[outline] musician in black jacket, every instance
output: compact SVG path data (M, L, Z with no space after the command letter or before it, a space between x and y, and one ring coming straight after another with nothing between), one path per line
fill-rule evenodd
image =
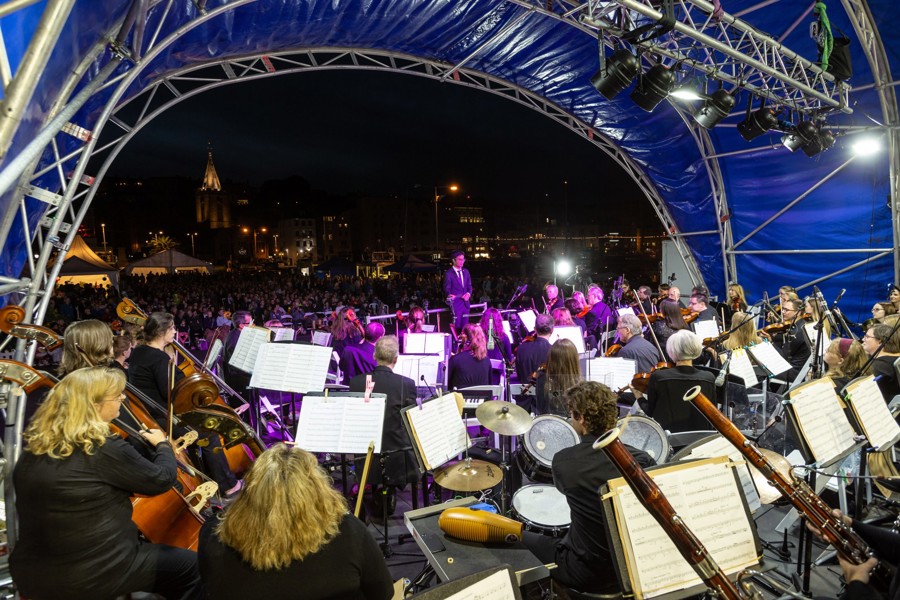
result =
M602 593L615 593L620 591L610 553L606 546L606 533L598 492L607 481L621 475L603 451L593 450L593 444L598 437L615 426L618 416L616 395L605 385L592 381L584 381L568 389L565 395L570 415L570 421L582 438L581 443L557 452L552 463L554 482L558 490L565 495L571 514L571 528L561 540L526 531L523 538L526 545L543 563L557 563L557 568L551 572L552 577L565 585L583 592ZM651 467L655 463L648 453L629 447L628 449L642 467Z

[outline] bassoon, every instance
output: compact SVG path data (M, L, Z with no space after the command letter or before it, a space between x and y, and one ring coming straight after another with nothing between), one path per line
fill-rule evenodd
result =
M614 428L596 440L592 448L603 450L623 476L645 509L652 515L672 541L682 556L715 595L719 598L731 600L744 600L761 598L749 584L742 584L743 594L727 577L700 541L676 512L658 486L634 458L619 439L620 429Z
M822 535L835 549L841 558L856 565L866 562L872 554L871 550L864 540L838 517L834 516L831 508L810 487L804 480L797 478L792 471L785 475L777 470L764 454L747 439L732 422L725 417L701 392L700 386L695 386L686 392L684 400L689 401L708 419L715 429L737 448L746 459L761 472L768 482L778 490ZM887 576L884 567L877 567L873 573L873 584L887 589L885 580Z

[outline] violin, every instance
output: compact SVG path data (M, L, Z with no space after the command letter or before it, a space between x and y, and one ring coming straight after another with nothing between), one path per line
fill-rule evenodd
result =
M398 323L405 323L406 319L402 311L403 310L397 310L396 313L396 319Z
M635 374L632 379L630 386L621 389L618 393L620 394L627 390L629 387L634 389L645 395L649 385L649 380L652 373L659 370L676 367L673 363L661 361L648 372L640 372Z
M605 354L606 357L613 357L617 355L619 351L623 348L623 344L614 343L609 346Z
M582 318L582 319L592 310L593 306L593 304L588 304L575 316L578 318Z
M704 348L708 348L717 346L725 341L730 337L731 333L730 331L726 331L715 337L703 338L702 344Z
M637 316L643 325L647 325L651 324L657 321L657 320L664 319L663 313L642 313Z
M546 372L546 363L544 363L539 366L537 370L533 372L529 378L529 382L522 386L520 394L525 394L535 385L540 374Z

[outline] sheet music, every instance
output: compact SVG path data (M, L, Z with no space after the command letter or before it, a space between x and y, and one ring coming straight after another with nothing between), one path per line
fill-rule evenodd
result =
M269 342L271 334L269 330L263 327L255 326L246 326L240 332L237 344L233 353L229 359L229 365L247 373L252 373L255 366L259 348Z
M536 313L532 310L528 310L517 313L518 316L528 332L533 332L535 328L536 318Z
M844 412L830 379L825 378L799 386L790 392L790 402L804 438L816 462L820 464L827 464L854 445L854 432Z
M274 334L274 341L276 342L288 340L293 341L295 333L293 329L289 327L282 327L280 328L271 328L271 330Z
M298 393L317 392L323 390L332 351L330 347L300 344L264 344L260 347L250 383L251 387Z
M890 411L884 401L883 396L873 376L869 376L852 381L846 388L846 397L870 445L878 451L885 451L900 435L900 427L892 416Z
M503 330L509 339L512 340L512 336L511 327L509 321L503 319L502 324Z
M693 325L694 331L701 339L718 337L721 332L716 321L714 320L707 320L703 321L695 320L692 325Z
M618 357L596 357L587 361L587 372L585 375L587 380L600 382L604 384L612 390L616 391L631 384L631 382L636 372L636 360Z
M362 454L367 453L370 442L375 442L375 453L380 452L386 400L386 394L372 393L368 402L363 397L319 396L306 396L303 400L298 421L296 446L312 452L324 452Z
M422 385L421 380L423 375L427 383L432 386L438 385L440 376L440 367L443 361L442 355L432 354L400 354L396 364L392 370L396 373L411 378L418 386Z
M204 364L207 370L211 370L221 354L224 346L222 340L218 338L215 338L207 354Z
M744 463L736 466L743 492L751 512L756 512L761 506L760 498L752 477L750 469L756 468L746 462L744 457L737 448L721 435L717 435L711 440L697 446L688 454L687 458L708 458L720 456L725 456L737 463Z
M812 322L804 324L804 329L811 348L815 349L818 333L819 333L815 328L818 322ZM824 338L818 354L823 358L825 351L830 343L830 339L823 330L822 334Z
M445 337L448 334L438 333L407 333L405 336L404 353L409 354L438 354L443 355L445 350Z
M636 311L631 307L622 307L617 309L618 318L626 315L637 315Z
M767 339L762 342L748 347L748 351L753 359L761 366L772 375L778 375L790 370L791 366L782 356L779 352Z
M508 600L515 597L509 570L504 569L482 579L460 591L453 594L446 599L448 600Z
M734 573L759 562L752 527L742 501L739 488L726 458L719 457L652 471L648 473L662 490L672 506L726 574ZM641 504L624 479L618 478L609 482L614 498L616 520L625 549L629 572L637 598L650 598L703 583L700 578L678 551L670 538Z
M404 409L403 413L408 420L419 451L427 470L439 467L466 450L470 446L465 426L456 399L457 394L452 393L423 403L420 407L416 406Z
M555 327L548 340L551 345L561 338L567 339L573 342L579 354L585 352L585 347L583 333L579 326L562 326L558 327Z
M313 331L312 338L312 344L320 346L330 346L332 333L325 331L320 331L316 330L318 331Z
M729 367L730 373L743 379L746 387L752 387L758 383L758 379L746 348L739 348L731 351L731 361Z

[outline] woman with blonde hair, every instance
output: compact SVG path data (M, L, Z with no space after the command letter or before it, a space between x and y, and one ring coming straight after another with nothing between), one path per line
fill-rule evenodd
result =
M176 459L164 433L156 429L140 433L152 448L149 459L142 457L129 443L110 433L109 423L119 416L126 376L121 371L104 366L71 371L47 396L22 436L26 446L15 468L14 477L19 523L19 539L10 558L10 570L22 596L34 599L60 598L94 600L108 599L138 591L159 593L170 600L204 598L195 554L188 550L140 541L137 528L132 521L132 494L157 495L169 490L176 482Z
M72 323L65 329L63 351L58 373L61 378L74 371L83 367L109 365L113 358L113 349L114 335L109 325L99 320L92 319Z
M491 385L491 365L490 360L487 356L486 341L484 333L479 324L471 323L464 327L462 335L465 339L465 344L459 352L450 358L448 366L448 388L453 389L460 389L474 386Z
M762 342L762 338L758 334L754 325L754 320L752 316L744 312L739 311L732 314L731 326L732 334L722 343L722 347L727 351L729 351L757 344Z
M247 474L245 488L222 517L208 520L201 531L198 553L201 574L209 590L210 597L220 600L252 598L286 598L301 597L307 600L331 598L356 598L368 600L386 600L392 597L392 582L381 551L361 521L348 513L345 499L332 487L332 481L309 452L278 443L262 454Z
M868 374L861 371L868 359L865 349L861 343L847 338L839 338L831 341L824 353L824 361L829 368L825 375L831 379L837 389L840 390L850 382L851 378Z
M744 290L740 284L732 283L727 287L728 306L733 312L746 311L748 307Z

